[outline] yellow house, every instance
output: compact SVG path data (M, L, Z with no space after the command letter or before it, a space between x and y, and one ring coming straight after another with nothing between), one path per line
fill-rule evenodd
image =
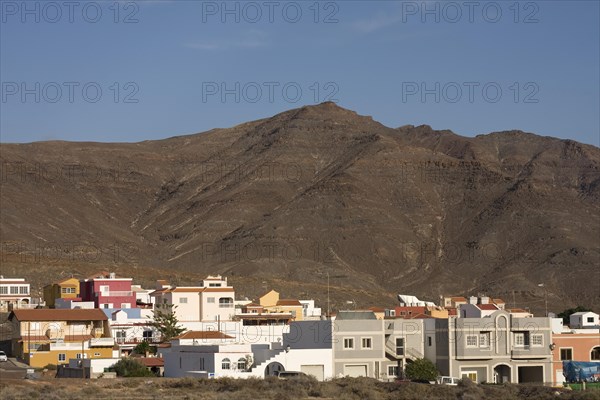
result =
M259 304L264 307L264 311L271 313L291 313L294 320L299 321L303 320L303 305L296 299L279 299L280 293L274 290L272 290L259 298Z
M74 299L79 298L80 288L79 280L75 278L68 278L45 286L43 289L44 300L49 307L53 308L55 307L56 299Z
M264 307L266 307L275 306L279 300L279 292L278 292L274 290L271 290L260 297L259 298L259 304Z
M11 312L8 318L11 324L12 331L11 344L12 355L20 358L33 367L43 367L49 364L68 364L69 358L111 358L114 341L111 335L108 318L102 310L98 309L19 309Z

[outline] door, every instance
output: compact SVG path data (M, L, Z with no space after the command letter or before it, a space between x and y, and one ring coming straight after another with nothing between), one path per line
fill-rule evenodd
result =
M314 376L317 380L322 381L324 380L324 365L301 365L301 372L304 372L305 374Z
M344 368L344 375L352 377L362 377L360 376L366 377L367 375L367 365L345 365Z
M561 384L566 381L562 370L557 370L556 373L555 380L555 384Z

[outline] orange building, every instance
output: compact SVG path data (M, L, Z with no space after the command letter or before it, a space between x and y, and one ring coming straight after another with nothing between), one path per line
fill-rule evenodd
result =
M592 361L596 362L600 362L600 329L596 328L572 329L559 323L560 327L553 328L552 342L551 347L553 350L553 379L555 384L561 384L564 380L562 366L562 362L570 360L588 362Z

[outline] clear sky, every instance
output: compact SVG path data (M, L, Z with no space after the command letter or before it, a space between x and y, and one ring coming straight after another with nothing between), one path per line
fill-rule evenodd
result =
M0 1L1 142L26 142L52 139L86 141L138 141L195 133L270 116L284 110L331 100L392 127L425 124L469 136L495 131L515 129L600 145L600 6L598 1L456 1L299 1L295 2L125 1Z

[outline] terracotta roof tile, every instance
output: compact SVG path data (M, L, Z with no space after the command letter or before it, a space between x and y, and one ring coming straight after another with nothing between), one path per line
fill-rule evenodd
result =
M477 304L477 307L482 310L498 310L498 308L496 305L492 304Z
M278 306L302 306L302 305L298 300L294 299L281 299L275 304Z
M137 360L145 366L148 367L163 367L164 365L164 361L162 358L158 357L141 357L137 358L134 358Z
M14 318L20 321L89 321L108 320L108 318L102 310L98 309L19 309L17 310L13 310L9 316L10 321Z

